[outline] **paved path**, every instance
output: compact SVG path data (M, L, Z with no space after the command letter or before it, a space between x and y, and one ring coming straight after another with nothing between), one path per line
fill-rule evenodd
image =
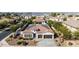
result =
M0 42L0 46L3 47L9 47L10 45L4 40Z

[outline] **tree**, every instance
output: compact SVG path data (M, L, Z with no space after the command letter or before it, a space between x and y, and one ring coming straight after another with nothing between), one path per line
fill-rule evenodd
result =
M71 40L72 36L71 31L65 30L67 31L64 31L63 35L64 33L64 38L69 40L70 38Z
M74 15L77 17L79 17L79 15Z
M24 25L25 24L27 23L27 20L24 20L22 21Z
M12 17L11 18L11 13L6 13L5 17L11 19Z
M60 13L57 13L57 15L60 15Z
M19 27L16 25L11 25L10 27L13 32L15 32Z
M17 24L18 27L22 27L24 24L21 22Z
M29 24L33 24L32 19L28 19L27 22Z
M68 21L67 20L66 16L65 18L63 18L64 21Z
M7 27L8 26L8 22L6 21L1 21L0 23L0 27L1 29Z
M52 20L48 20L48 25L51 27L53 23L53 21Z
M73 34L73 35L75 39L79 39L79 31L75 31Z
M56 17L57 15L57 13L51 13L51 16Z
M64 24L63 26L62 23L58 22L53 22L53 27L58 31L62 33L64 38L67 39L71 39L72 36L71 31L68 30L66 26L65 28Z
M73 17L73 15L68 15L68 17Z
M37 16L32 16L31 19L35 19L36 17Z

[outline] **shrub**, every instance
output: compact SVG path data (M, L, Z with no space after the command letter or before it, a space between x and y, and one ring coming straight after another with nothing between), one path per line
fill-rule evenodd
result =
M9 37L12 38L14 36L12 35Z
M24 40L18 40L17 43L19 45L21 45L23 41Z
M48 25L51 27L53 23L53 21L52 20L48 20Z
M70 45L70 46L74 44L71 42L69 42L68 45Z
M75 31L73 34L73 35L75 39L79 39L79 31Z
M11 41L11 38L7 38L9 39L6 39L6 43L7 42Z
M73 17L73 15L68 15L68 17Z
M22 21L24 25L25 24L27 23L27 20L24 20Z
M23 39L23 37L19 37L19 39Z
M68 21L67 20L66 16L65 18L63 18L64 21Z
M25 46L29 44L25 41L23 41L23 45Z
M66 27L64 25L63 26L61 22L58 22L49 20L48 23L49 26L51 27L52 26L58 31L63 34L65 39L71 39L72 35L70 30Z
M2 29L8 26L8 22L6 21L1 21L0 24L0 29Z
M57 13L51 13L51 16L56 17L57 15Z
M31 19L35 19L36 17L37 16L32 16Z
M11 25L10 27L13 32L15 32L18 28L18 26L16 25Z
M24 46L28 44L26 41L22 40L18 40L17 43L19 45L24 45Z

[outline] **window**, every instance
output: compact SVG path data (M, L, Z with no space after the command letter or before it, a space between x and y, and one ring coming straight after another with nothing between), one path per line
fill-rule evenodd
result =
M38 38L42 38L42 35L38 35Z
M52 35L44 35L44 38L52 38Z

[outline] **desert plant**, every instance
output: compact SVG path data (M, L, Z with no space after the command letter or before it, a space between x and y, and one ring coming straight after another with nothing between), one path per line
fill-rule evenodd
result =
M23 41L24 40L18 40L17 43L19 45L21 45Z
M22 40L18 40L17 43L18 45L22 45L26 46L28 43L26 41Z

